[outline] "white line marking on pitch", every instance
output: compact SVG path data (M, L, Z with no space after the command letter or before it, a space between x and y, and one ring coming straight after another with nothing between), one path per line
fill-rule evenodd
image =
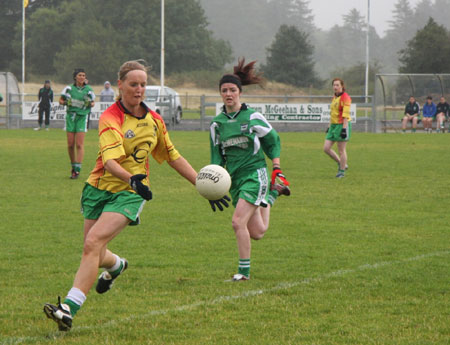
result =
M323 281L329 278L338 277L361 271L377 269L383 267L404 263L422 260L428 258L438 256L442 256L450 254L450 250L426 254L400 260L379 262L374 264L365 264L353 269L343 269L335 271L316 277L306 278L296 282L283 282L271 288L256 290L252 290L246 291L238 295L226 296L221 296L212 300L202 301L186 305L182 305L171 309L154 310L148 313L138 315L134 315L124 318L106 322L100 326L79 326L73 328L76 330L87 330L114 326L115 324L134 320L150 318L152 316L164 315L175 312L180 312L194 309L201 306L210 305L214 305L225 302L256 296L275 291L289 289L301 285L314 283ZM62 337L65 333L59 332L49 333L46 337L12 337L3 339L1 345L10 345L39 340L50 340ZM235 284L241 284L239 282Z

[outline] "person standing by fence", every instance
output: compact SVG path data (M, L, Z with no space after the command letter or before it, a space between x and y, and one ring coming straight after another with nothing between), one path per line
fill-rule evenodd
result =
M42 128L44 113L45 115L45 128L48 132L49 128L51 103L53 102L53 91L50 84L50 80L46 80L43 87L39 90L38 96L39 102L38 119L38 123L39 127L34 128L34 130L41 130Z
M66 127L68 147L68 151L71 162L72 169L70 179L77 179L80 173L82 163L84 156L84 138L87 131L88 117L91 109L94 105L95 95L91 87L86 83L86 72L82 69L75 69L73 73L74 83L64 88L59 103L67 106L66 123Z
M330 113L330 124L326 132L326 137L324 145L324 152L337 162L338 168L337 178L343 178L345 175L345 170L348 168L347 163L347 157L346 146L351 136L351 119L350 114L351 98L345 91L344 81L336 77L332 82L334 97L331 104ZM339 155L332 149L333 143L337 143Z
M114 102L115 93L113 89L112 90L111 85L109 81L106 81L104 84L104 89L101 91L100 96L100 102Z

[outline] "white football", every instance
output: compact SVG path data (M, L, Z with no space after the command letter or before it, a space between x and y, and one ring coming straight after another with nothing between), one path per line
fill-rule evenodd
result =
M204 197L209 200L216 200L220 199L228 193L231 185L231 178L227 171L222 167L218 165L211 164L204 167L200 170L197 176L196 181L196 187L200 195Z

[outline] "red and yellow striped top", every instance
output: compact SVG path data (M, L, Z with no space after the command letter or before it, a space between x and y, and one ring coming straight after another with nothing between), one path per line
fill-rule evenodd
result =
M140 118L136 117L128 112L120 102L116 102L101 115L99 122L99 151L95 166L86 182L99 189L114 193L127 190L134 192L129 184L114 176L103 167L110 158L116 160L122 167L133 175L138 174L146 174L148 177L141 182L149 186L149 156L150 152L158 163L177 160L180 156L170 139L164 121L160 115L146 107L144 103L140 104L147 109L146 115Z
M351 98L345 91L339 95L334 97L331 103L330 111L330 115L331 119L330 120L331 124L342 124L344 118L347 118L349 122L351 120L350 113Z

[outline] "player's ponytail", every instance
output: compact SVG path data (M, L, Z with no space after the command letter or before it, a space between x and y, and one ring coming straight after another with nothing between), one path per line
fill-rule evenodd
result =
M131 71L136 70L140 70L145 72L146 74L151 69L144 64L146 64L144 60L132 60L124 63L121 66L118 73L118 79L122 81L126 79L127 74ZM119 89L119 94L116 99L118 101L122 99L121 91Z
M243 91L242 90L242 86L245 85L257 84L261 86L263 85L265 81L261 73L256 73L255 67L256 61L253 61L245 65L245 58L238 58L238 64L234 67L233 74L225 74L221 79L219 83L219 89L223 83L232 83L238 86L239 90Z

